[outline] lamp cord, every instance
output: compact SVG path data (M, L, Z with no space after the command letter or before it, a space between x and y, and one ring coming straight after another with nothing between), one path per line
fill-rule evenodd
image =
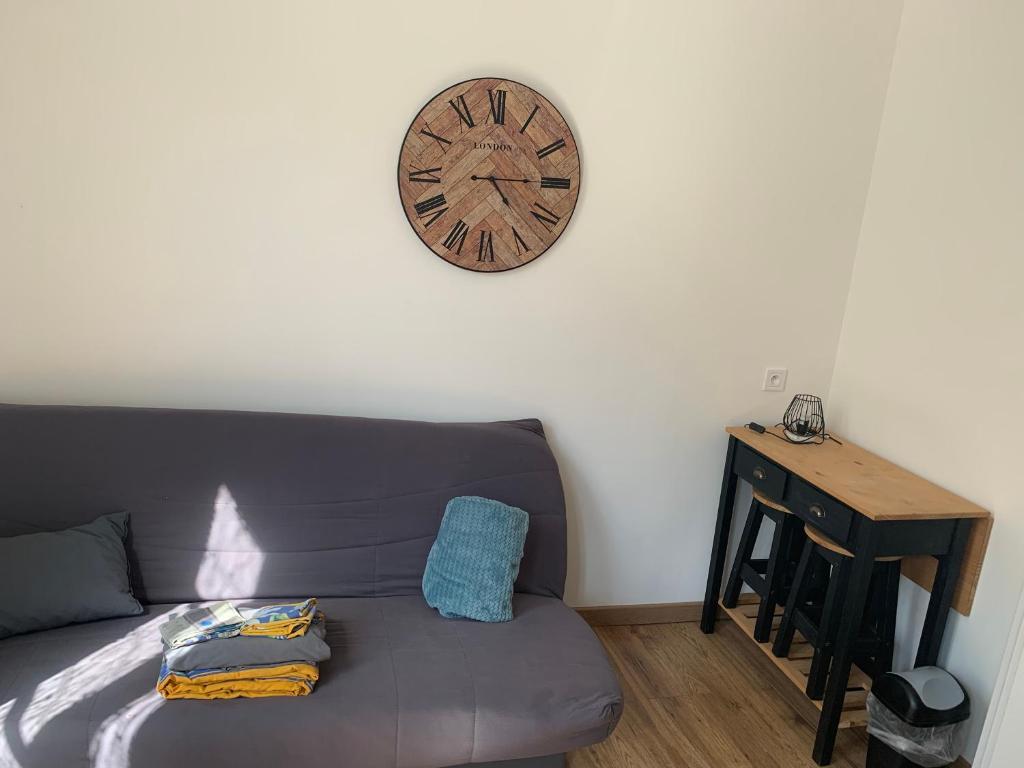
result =
M834 442L841 446L843 443L831 434L827 432L817 437L821 438L819 439L804 441L794 441L772 432L765 431L765 433L791 444L796 445L820 445L829 440ZM786 428L784 424L780 422L774 426ZM749 428L751 423L744 425Z

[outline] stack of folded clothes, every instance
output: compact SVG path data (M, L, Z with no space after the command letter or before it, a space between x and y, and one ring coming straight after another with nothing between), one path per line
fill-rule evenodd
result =
M160 629L164 644L164 655L157 686L158 692L166 699L221 699L241 697L300 696L310 694L319 677L318 664L330 658L330 649L325 640L326 631L324 614L318 610L315 597L298 603L274 605L259 608L238 610L228 601L187 612L166 622Z

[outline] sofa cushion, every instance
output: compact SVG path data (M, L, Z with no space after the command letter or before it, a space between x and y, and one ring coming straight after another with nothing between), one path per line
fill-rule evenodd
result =
M310 697L227 701L164 701L155 692L160 650L158 626L176 605L150 605L143 616L78 625L0 641L0 765L40 766L75 765L167 767L221 765L278 766L322 763L326 758L361 768L430 768L563 752L601 740L613 729L623 706L619 686L597 638L576 613L555 598L517 594L514 599L515 620L499 624L443 619L418 596L375 598L321 599L333 657L321 665L321 680Z
M127 534L128 516L124 511L101 516L88 523L60 531L36 533L0 538L0 638L87 621L140 614L143 609L132 593L129 580L129 568L124 543Z
M447 618L468 618L480 621L501 622L512 620L512 592L523 551L530 516L524 511L497 501L478 497L457 497L448 503L437 536L429 553L423 579L423 593L427 603Z

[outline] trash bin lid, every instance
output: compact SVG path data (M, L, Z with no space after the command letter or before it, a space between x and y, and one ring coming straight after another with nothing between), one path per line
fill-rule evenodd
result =
M960 684L949 672L938 667L921 667L916 669L897 673L885 673L874 681L872 692L878 700L903 721L915 727L932 727L952 724L966 720L970 715L970 699Z

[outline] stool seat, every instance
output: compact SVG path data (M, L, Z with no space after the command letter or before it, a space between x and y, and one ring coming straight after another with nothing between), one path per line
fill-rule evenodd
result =
M788 514L792 514L791 511L779 503L772 500L755 490L753 493L753 497L761 504L783 513Z
M809 524L805 524L804 529L805 536L819 546L843 557L852 559L855 555L840 544ZM899 561L903 558L899 556L886 556L884 557L876 557L874 562L894 562Z

